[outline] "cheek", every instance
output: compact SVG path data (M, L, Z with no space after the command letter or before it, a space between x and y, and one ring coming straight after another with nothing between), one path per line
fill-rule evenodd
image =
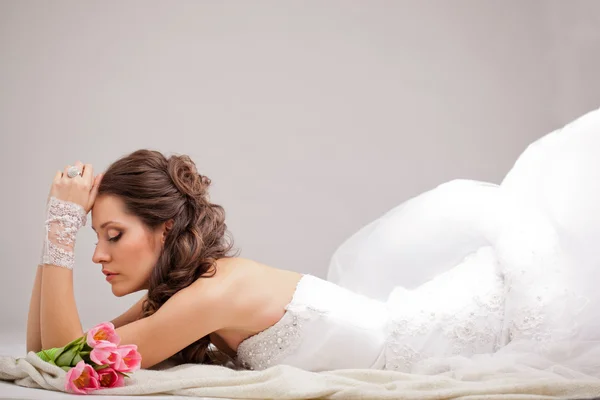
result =
M127 253L127 258L129 258L133 261L131 265L139 265L140 261L145 264L150 261L157 256L155 248L150 240L144 235L131 235L122 245L122 250Z

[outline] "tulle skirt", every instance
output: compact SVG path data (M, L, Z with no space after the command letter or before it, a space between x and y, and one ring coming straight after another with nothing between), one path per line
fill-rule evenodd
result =
M359 293L384 301L400 297L405 299L432 280L456 270L465 262L481 265L481 269L498 275L503 281L503 323L499 330L500 343L496 351L453 356L432 354L412 366L412 372L449 374L464 379L474 379L482 374L513 373L539 378L600 377L600 110L595 110L530 144L500 184L461 179L448 182L404 202L366 225L340 245L332 256L327 279ZM437 295L449 299L467 288L470 276L455 273ZM481 252L488 247L492 252Z

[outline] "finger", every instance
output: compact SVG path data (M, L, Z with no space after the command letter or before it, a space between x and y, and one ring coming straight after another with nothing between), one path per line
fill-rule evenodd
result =
M83 167L83 172L82 176L85 183L86 182L90 187L93 185L94 181L93 168L91 164L85 164Z
M90 194L89 201L87 209L91 210L96 199L98 193L100 182L101 182L102 174L98 174L94 179L93 185Z
M78 168L79 171L81 171L81 175L79 176L83 176L84 168L84 164L80 161L79 160L75 162L74 166ZM77 178L76 176L75 178Z
M54 179L53 177L53 182L55 183L59 182L62 177L63 173L62 171L58 170L55 174Z
M57 170L53 178L52 184L48 195L48 200L54 194L53 191L54 185L59 183L61 180L63 173L62 171L58 170Z

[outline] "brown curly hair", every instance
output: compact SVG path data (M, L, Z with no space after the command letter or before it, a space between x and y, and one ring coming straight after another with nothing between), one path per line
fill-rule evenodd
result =
M158 151L146 149L140 149L113 162L104 173L98 191L98 196L106 194L118 196L124 202L126 212L136 216L150 229L154 229L169 220L173 220L173 224L166 237L164 247L150 276L147 298L142 305L142 318L150 316L178 291L187 287L199 278L212 277L216 271L216 261L221 258L237 256L229 253L233 247L233 241L225 223L225 213L223 207L209 201L208 190L211 180L197 172L195 163L186 155L173 155L168 158ZM208 334L175 354L184 362L201 363L222 363L224 355L211 347Z

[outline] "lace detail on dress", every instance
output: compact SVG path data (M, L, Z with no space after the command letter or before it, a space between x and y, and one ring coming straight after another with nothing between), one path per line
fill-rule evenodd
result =
M470 355L495 351L499 346L499 337L503 311L503 301L501 296L495 295L485 302L478 299L473 300L477 311L470 311L454 314L440 315L434 312L429 313L424 311L406 319L392 320L387 348L386 369L400 370L408 372L416 362L420 361L432 356ZM434 347L429 347L427 338L435 335Z
M526 338L542 342L541 341L548 338L548 332L544 332L542 328L545 321L545 317L543 313L542 297L536 295L536 305L530 306L524 306L516 307L512 316L508 323L509 327L509 339L512 341L517 339Z
M451 354L476 354L488 349L496 350L499 345L499 338L500 328L503 322L504 306L504 299L498 292L484 299L478 296L473 298L473 306L472 311L465 312L461 315L451 315L447 324L442 324L443 331L446 336L451 338L453 345L451 350Z
M50 197L47 205L45 227L45 235L41 258L41 264L48 264L73 269L74 263L74 248L76 236L79 229L86 224L87 218L86 212L82 206L75 203L58 199L54 197Z
M405 291L389 305L392 318L388 327L388 338L386 346L386 369L410 372L416 363L431 357L438 357L460 355L468 356L480 353L491 353L499 348L503 322L504 308L503 283L501 278L494 273L493 253L489 252L489 263L482 263L483 257L471 259L485 265L469 265L468 261L449 273L442 275L425 285L414 291Z
M508 324L510 341L523 340L532 340L538 343L544 344L552 341L571 340L578 335L581 323L581 314L589 305L589 299L567 289L551 291L546 289L546 293L542 295L528 296L529 292L523 291L508 304L517 302L510 310Z
M506 317L508 333L510 341L531 341L543 347L549 342L572 340L578 336L582 319L581 312L586 312L590 300L583 294L588 290L573 290L587 286L586 274L574 274L573 262L565 253L556 230L547 217L536 208L524 204L514 209L515 219L512 224L508 224L504 234L495 246L505 267L504 274L508 290L506 305ZM583 271L586 267L579 265L577 269Z

